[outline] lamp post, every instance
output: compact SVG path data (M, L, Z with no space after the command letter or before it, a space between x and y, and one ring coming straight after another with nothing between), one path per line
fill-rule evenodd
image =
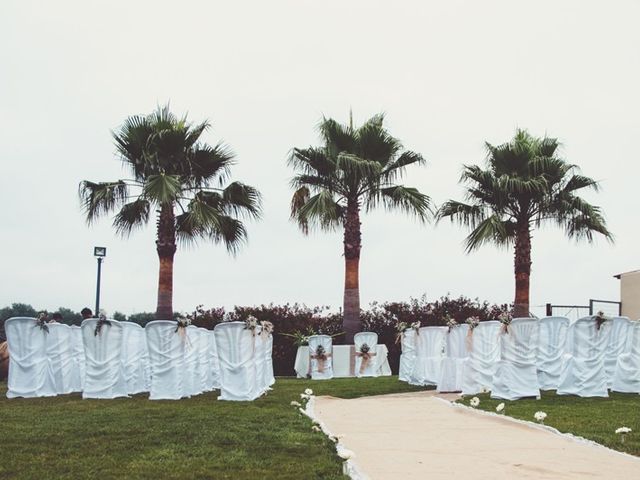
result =
M97 259L97 277L96 292L95 315L99 315L100 301L100 296L101 274L101 267L104 257L106 257L106 247L94 247L94 255Z

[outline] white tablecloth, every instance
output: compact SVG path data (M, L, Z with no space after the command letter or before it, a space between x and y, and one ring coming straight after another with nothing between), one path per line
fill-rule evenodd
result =
M355 377L355 349L354 345L334 345L332 354L334 377ZM309 373L309 350L308 346L300 346L297 351L294 367L298 378L306 378ZM374 357L375 361L378 366L378 376L391 376L391 370L388 361L388 350L385 344L378 344L375 348L376 356Z

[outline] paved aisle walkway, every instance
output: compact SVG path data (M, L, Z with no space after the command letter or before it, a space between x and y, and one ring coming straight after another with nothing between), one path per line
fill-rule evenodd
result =
M345 400L328 397L316 397L315 402L315 415L335 435L344 435L340 442L356 454L355 464L373 480L440 479L506 480L523 479L545 480L550 479L588 479L627 480L640 479L640 459L626 457L596 446L582 444L559 435L513 422L454 407L436 398L429 391Z

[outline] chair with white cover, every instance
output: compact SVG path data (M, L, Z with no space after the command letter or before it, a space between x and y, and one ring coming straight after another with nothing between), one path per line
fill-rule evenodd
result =
M68 325L56 323L47 324L49 332L46 336L46 353L50 366L57 394L65 394L81 391L80 373L76 366L74 359L73 339L71 329Z
M183 378L185 371L185 357L186 331L179 331L177 322L168 320L155 320L146 324L145 329L151 371L150 400L177 400L187 396L183 387Z
M310 360L309 364L310 368L311 378L314 380L321 380L333 378L333 361L332 356L333 352L332 343L332 337L325 335L314 335L309 337L308 341Z
M183 387L183 392L188 396L194 396L203 393L201 382L201 370L199 356L199 352L201 345L199 332L197 327L193 325L186 326L186 339L184 353L184 364Z
M213 390L212 381L212 372L209 366L209 349L210 345L209 340L209 331L204 328L198 327L199 341L198 359L199 363L200 379L201 388L203 392L207 392Z
M266 381L266 348L267 346L266 341L267 337L263 334L263 330L262 326L256 326L254 333L255 354L256 374L256 396L262 395L268 388Z
M123 340L122 359L128 394L136 394L148 391L148 358L145 331L140 325L132 322L122 322L123 334Z
M210 390L220 389L220 368L219 361L216 344L215 335L214 331L208 331L208 338L209 346L208 350L209 356L209 369L211 374L210 379Z
M569 319L565 317L544 317L538 321L539 330L538 337L537 366L538 383L541 390L554 390L558 388L562 363L562 357L564 353L567 340L569 325Z
M618 359L612 386L612 391L627 393L640 393L640 321L632 321L628 331L629 335L629 339L627 352L620 355Z
M500 337L500 358L496 365L491 390L491 398L495 398L507 400L515 400L528 397L540 398L540 391L538 383L537 368L538 322L537 318L514 318L509 326L503 325Z
M414 366L409 383L416 385L436 385L440 378L445 341L445 336L447 332L447 327L432 327L421 327L418 331L416 338L416 357Z
M81 326L86 362L85 381L82 398L107 399L122 397L127 397L127 387L122 360L123 328L120 322L108 319L97 332L98 319L92 318L83 321Z
M273 363L273 334L270 332L268 335L266 342L265 355L266 366L265 371L265 383L267 387L271 387L275 382L274 370Z
M470 347L469 356L464 369L462 387L462 391L463 395L469 395L491 390L496 364L500 355L500 349L498 337L500 331L501 323L495 320L481 322L471 331L469 346Z
M467 342L467 336L469 329L469 324L460 324L450 328L446 336L445 343L445 355L442 361L441 375L437 383L437 392L460 392L462 389L462 383L464 371L464 367L468 357Z
M378 377L379 363L376 352L378 341L378 335L374 332L359 332L354 335L355 357L355 377ZM361 351L368 348L367 354Z
M598 329L596 317L585 317L578 320L569 327L566 352L563 356L559 385L557 391L557 395L575 395L583 397L608 397L607 380L605 366L605 356L608 345L611 322L604 322Z
M218 400L241 401L250 401L256 398L257 389L254 333L249 329L245 329L245 322L224 322L219 324L214 328L216 344L220 368L220 374L221 392Z
M627 317L615 317L606 323L611 323L608 346L605 356L605 368L607 379L607 384L610 389L612 385L616 370L617 361L620 356L628 351L630 334L631 322Z
M400 334L401 350L399 365L399 380L402 381L409 382L415 363L416 354L415 353L417 329L409 328Z
M73 351L73 357L75 368L78 372L80 384L78 392L84 389L85 361L84 347L82 337L82 329L78 326L71 326L72 345Z
M5 321L4 327L10 354L7 397L11 398L22 397L26 398L52 396L56 395L55 383L51 373L51 369L46 354L46 338L48 334L36 325L36 318L20 317L14 317Z

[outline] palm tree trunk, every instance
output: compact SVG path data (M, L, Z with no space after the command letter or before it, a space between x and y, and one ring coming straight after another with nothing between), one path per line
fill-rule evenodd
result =
M356 199L348 202L346 212L344 224L344 246L345 268L345 278L343 312L343 327L345 334L345 342L349 344L353 343L353 336L360 331L360 309L359 286L359 265L361 245L361 225L359 215L359 205Z
M515 283L514 317L530 317L530 286L531 260L531 239L529 223L528 222L520 222L517 228L515 244L514 261Z
M156 317L158 319L172 320L173 316L172 301L173 287L173 263L176 250L175 218L172 204L166 204L161 207L157 224L157 239L156 243L159 260L159 270L158 291Z

